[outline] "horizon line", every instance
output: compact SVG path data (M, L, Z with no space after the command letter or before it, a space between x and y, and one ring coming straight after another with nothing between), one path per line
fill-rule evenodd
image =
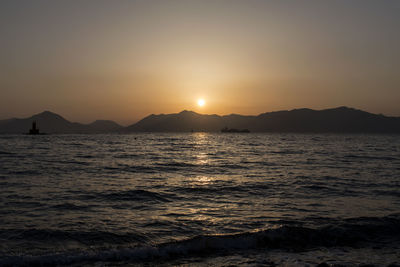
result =
M66 120L72 123L77 123L86 125L94 123L98 121L110 121L115 123L121 126L126 127L133 125L145 118L150 116L171 115L176 115L185 112L191 112L199 115L210 116L220 116L220 117L236 115L241 116L249 116L249 117L253 116L255 117L263 114L279 112L289 112L291 111L302 110L321 111L339 109L343 108L359 111L365 112L376 115L381 115L387 117L392 117L396 118L400 116L393 116L387 115L380 113L374 113L360 109L346 106L339 106L335 107L319 109L315 109L303 107L303 108L284 109L264 112L257 114L245 114L233 113L220 115L215 113L213 114L201 113L191 110L184 109L179 112L169 113L152 113L145 116L137 120L126 125L119 123L112 119L96 119L88 123L84 123L67 119L63 115L49 110L45 110L41 112L32 115L28 117L15 117L3 119L0 119L0 121L4 120L19 119L28 119L31 117L39 115L45 113L51 113L61 117Z

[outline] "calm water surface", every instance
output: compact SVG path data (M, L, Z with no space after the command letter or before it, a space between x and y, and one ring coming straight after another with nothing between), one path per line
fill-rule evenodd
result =
M322 263L355 266L366 264L383 265L400 264L400 135L318 135L278 134L218 134L194 133L190 134L77 135L58 135L38 136L6 135L0 136L0 265L95 265L100 263L108 265L165 264L182 265L281 265L285 266L312 265Z

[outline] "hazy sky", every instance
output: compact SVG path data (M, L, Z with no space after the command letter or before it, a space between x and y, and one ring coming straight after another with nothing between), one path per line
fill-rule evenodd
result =
M277 110L305 107L320 109L346 105L376 113L400 116L400 1L394 0L327 1L315 0L237 1L233 0L131 1L61 1L1 0L0 8L0 118L26 117L44 110L51 110L72 121L89 122L95 119L112 119L123 124L131 123L151 113L174 113L185 109L203 113L228 114L232 113L253 114ZM197 107L198 98L205 98L205 107Z

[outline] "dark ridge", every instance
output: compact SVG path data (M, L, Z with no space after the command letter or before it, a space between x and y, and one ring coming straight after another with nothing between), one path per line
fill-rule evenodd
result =
M145 118L135 124L129 126L124 129L125 132L193 132L197 131L212 132L220 132L223 128L236 129L247 129L251 132L282 132L305 133L400 133L400 118L374 114L352 108L343 106L340 107L322 110L314 110L306 108L263 113L257 116L246 116L234 114L224 116L212 115L202 115L192 111L185 110L176 114L170 114L152 115Z
M28 132L34 120L41 132L50 133L107 133L116 132L120 133L143 132L219 132L223 129L245 129L251 132L279 132L302 133L361 133L394 134L400 134L400 117L391 117L370 113L352 108L342 106L340 107L322 110L314 110L305 108L264 113L254 116L247 116L236 114L221 116L215 114L209 115L203 115L192 111L184 110L179 113L151 115L144 118L138 122L127 127L123 127L112 121L104 120L98 120L89 124L83 124L71 122L59 115L49 111L45 111L28 118L20 119L9 119L0 121L0 133L19 134Z

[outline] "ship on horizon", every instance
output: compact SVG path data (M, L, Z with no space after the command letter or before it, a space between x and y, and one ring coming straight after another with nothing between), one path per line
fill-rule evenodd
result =
M225 128L221 129L221 132L224 133L249 133L251 132L247 129L239 129L224 127Z
M27 134L30 135L43 135L46 133L40 133L39 128L37 128L36 123L36 121L33 121L32 123L32 127Z

